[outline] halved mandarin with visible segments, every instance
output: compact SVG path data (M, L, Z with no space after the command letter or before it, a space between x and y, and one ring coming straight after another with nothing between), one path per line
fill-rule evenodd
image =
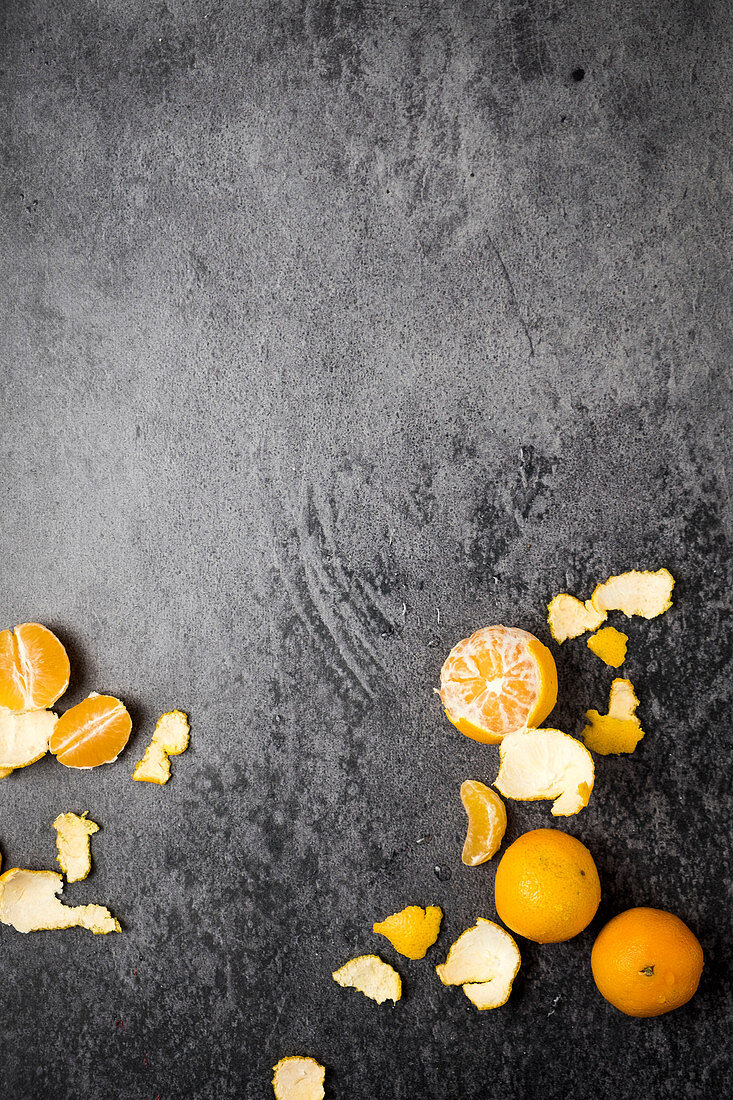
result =
M499 848L507 827L507 818L505 806L498 794L479 781L467 780L462 783L460 793L464 808L468 816L468 828L462 854L462 861L466 866L475 867L494 857Z
M440 697L449 720L466 736L485 743L498 743L508 734L527 725L538 726L553 709L557 698L557 674L554 660L549 650L533 635L521 629L497 625L482 628L460 642L452 649L441 670Z
M61 642L49 629L37 623L27 623L15 627L13 631L5 630L0 632L0 705L15 711L28 711L48 708L61 696L68 686L70 673L69 659Z
M85 700L65 712L56 725L50 740L49 748L59 761L68 767L89 768L114 761L127 743L132 727L130 715L121 701L109 695L92 694Z

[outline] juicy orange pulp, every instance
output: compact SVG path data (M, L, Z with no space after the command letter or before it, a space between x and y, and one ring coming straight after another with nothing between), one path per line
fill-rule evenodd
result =
M15 627L14 631L6 630L0 632L0 705L15 711L28 711L48 708L61 696L68 686L70 673L69 659L62 644L50 630L37 623L27 623Z
M507 816L504 804L496 793L479 781L467 780L462 783L460 790L461 799L468 818L468 828L462 854L462 861L466 866L475 867L492 858L499 848L507 827Z
M50 750L62 764L76 768L90 768L114 761L128 741L132 725L130 716L123 703L114 697L106 695L92 695L64 713L55 726L49 745Z
M506 734L525 726L538 726L552 710L557 698L557 675L555 663L549 650L533 635L521 629L501 626L489 626L475 632L452 649L442 668L440 695L447 717L466 736L485 743L499 743Z

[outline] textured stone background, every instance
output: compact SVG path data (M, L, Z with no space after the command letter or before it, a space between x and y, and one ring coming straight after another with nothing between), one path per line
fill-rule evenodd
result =
M135 717L135 738L118 764L89 773L66 771L50 758L2 783L0 837L4 866L53 867L53 816L86 808L104 827L93 843L94 873L65 896L108 903L124 924L123 936L0 933L3 1092L10 1098L266 1098L274 1060L307 1051L328 1065L329 1097L354 1100L713 1097L733 1087L725 1055L728 849L729 639L723 616L729 589L724 457L728 441L730 124L730 7L724 0L584 3L561 0L402 4L167 0L6 0L2 71L4 117L2 334L2 625L37 619L57 629L73 657L72 703L94 688L120 694ZM594 581L624 568L665 564L678 577L674 610L656 622L631 621L627 673L638 686L647 736L633 758L600 758L590 807L562 825L589 844L603 877L603 908L587 933L563 946L520 944L524 964L507 1007L481 1015L432 971L450 940L480 914L493 916L493 867L462 868L462 778L494 779L497 754L454 733L431 691L450 644L488 621L521 625L548 639L543 607L562 588L587 596ZM707 960L700 993L685 1010L653 1022L623 1019L596 994L588 963L593 936L612 913L635 903L673 908L701 937ZM578 640L557 651L562 697L552 721L577 734L587 706L603 707L612 675ZM130 772L159 714L175 705L191 712L194 737L166 789L131 783ZM407 963L368 931L374 919L411 902L445 907L444 933L425 963ZM377 949L403 972L407 994L394 1009L335 987L329 972L352 955ZM510 836L551 821L547 804L511 804Z

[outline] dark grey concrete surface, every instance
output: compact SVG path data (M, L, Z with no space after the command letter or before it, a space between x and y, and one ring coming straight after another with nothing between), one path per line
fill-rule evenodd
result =
M72 655L73 677L63 708L94 689L120 694L134 716L134 738L116 765L86 773L66 770L49 758L1 783L0 838L4 866L53 867L55 814L85 808L100 824L90 879L67 888L67 900L107 902L125 925L121 936L0 931L3 1096L63 1100L268 1097L272 1063L287 1053L310 1053L327 1065L328 1097L353 1100L718 1097L732 1090L726 1051L729 850L730 650L724 616L730 585L725 461L729 437L730 7L724 0L638 4L522 0L466 4L95 0L5 0L2 51L3 120L2 443L2 626L35 619L56 628ZM443 989L432 970L453 938L479 915L493 917L493 865L470 871L459 863L465 822L457 791L464 777L494 779L497 751L464 740L444 719L433 691L446 650L471 629L494 621L520 625L548 640L543 608L559 589L587 595L594 581L624 568L662 566L676 575L675 609L654 622L631 621L627 673L637 686L647 736L632 758L599 758L594 796L581 816L554 823L547 804L510 804L510 839L536 825L559 824L588 843L602 874L603 906L587 933L562 946L520 945L524 964L508 1005L480 1015L458 991ZM650 1022L621 1018L595 991L588 961L594 935L612 913L638 903L673 909L699 934L707 960L699 995L682 1011ZM551 722L578 734L586 707L603 708L612 674L578 641L556 649L562 695ZM441 904L447 914L439 943L424 962L408 963L370 933L371 922L408 903ZM177 706L191 713L192 742L165 789L131 783L130 774L160 712ZM405 978L403 1002L382 1008L332 983L330 971L353 955L378 950Z

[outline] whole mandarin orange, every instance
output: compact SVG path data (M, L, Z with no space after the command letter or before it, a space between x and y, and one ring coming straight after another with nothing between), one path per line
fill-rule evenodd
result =
M639 907L622 912L606 924L599 934L592 949L591 962L593 976L600 993L615 1007L627 1015L644 1018L664 1014L680 1007L689 1001L697 990L703 969L703 953L699 941L683 921L669 912L653 908Z
M495 881L495 902L498 915L509 928L528 939L541 943L560 942L570 939L585 929L596 913L601 896L599 876L591 854L579 840L557 829L537 829L522 835L507 849L498 866Z

